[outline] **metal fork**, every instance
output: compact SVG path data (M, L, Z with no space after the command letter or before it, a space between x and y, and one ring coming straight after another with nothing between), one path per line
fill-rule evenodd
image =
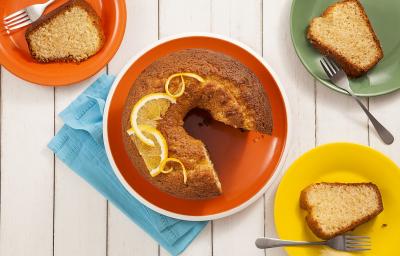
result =
M263 249L273 248L277 247L296 246L322 246L320 245L328 246L336 250L343 251L351 252L362 251L366 251L371 249L371 242L369 237L367 236L340 235L326 241L309 242L297 241L282 240L273 238L258 238L255 243L258 248Z
M346 74L342 69L337 66L335 62L324 56L320 61L322 67L332 83L339 87L345 91L355 99L360 106L364 111L375 128L378 134L384 143L389 145L393 143L394 139L393 135L375 118L358 98L352 91L350 87L348 78Z
M30 24L37 20L43 13L47 7L55 1L56 0L50 0L45 3L41 4L35 4L22 9L11 14L3 18L3 23L4 29L8 34L9 32L21 28Z

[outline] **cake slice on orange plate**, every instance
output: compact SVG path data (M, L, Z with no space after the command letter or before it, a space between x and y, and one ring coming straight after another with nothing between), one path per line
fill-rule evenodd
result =
M31 25L27 30L25 35L31 55L37 61L42 63L53 62L80 62L85 60L97 53L103 46L105 38L100 18L92 7L85 0L71 0L42 17Z

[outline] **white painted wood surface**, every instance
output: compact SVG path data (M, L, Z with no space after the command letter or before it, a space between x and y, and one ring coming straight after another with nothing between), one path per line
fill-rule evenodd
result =
M108 70L109 74L117 74L127 61L131 57L143 48L148 44L158 39L158 0L135 0L133 1L126 1L128 15L125 38L120 48L108 66ZM106 253L101 255L116 256L130 255L147 256L158 255L159 248L156 242L143 231L133 223L115 207L111 203L108 206L108 249Z
M116 256L133 255L144 256L169 255L145 233L131 222L82 180L56 159L45 146L62 124L61 120L56 116L62 109L94 80L96 76L75 86L56 88L33 86L1 68L1 121L0 256L64 256L105 255ZM293 121L296 127L292 145L285 167L286 168L301 154L318 145L335 141L347 141L369 145L383 152L400 164L400 140L389 146L383 145L356 104L350 99L326 88L315 81L302 66L295 53L290 39L289 26L290 0L127 0L128 17L125 38L118 52L103 71L115 75L130 57L151 42L172 34L197 31L212 32L229 36L245 43L264 56L279 76L286 90L293 111ZM262 255L282 256L286 253L280 249L265 252L254 247L254 239L259 236L276 236L273 221L273 201L276 184L266 195L247 209L233 216L210 223L182 255L233 255ZM372 111L392 130L396 138L400 138L400 120L397 113L400 102L400 92L367 100Z

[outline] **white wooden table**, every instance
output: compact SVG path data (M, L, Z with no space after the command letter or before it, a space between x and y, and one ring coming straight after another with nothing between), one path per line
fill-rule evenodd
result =
M98 193L65 166L47 149L46 144L63 124L57 115L63 109L99 75L73 86L57 88L34 86L16 77L1 67L1 167L0 256L81 256L168 255L151 238L132 223ZM292 106L294 129L293 143L286 163L286 167L301 154L318 145L335 141L346 141L369 145L385 153L400 164L400 120L399 115L400 93L365 100L371 110L394 134L397 139L392 146L383 145L369 125L366 117L352 99L332 91L316 82L303 67L294 52L289 33L289 14L292 0L126 0L128 16L125 38L117 54L102 72L116 74L130 57L148 44L160 38L177 33L198 31L218 33L232 37L247 44L267 59L282 80ZM270 255L277 256L286 254L281 250L259 251L254 245L255 238L266 235L275 235L272 214L274 188L262 198L245 210L231 217L211 222L183 255Z

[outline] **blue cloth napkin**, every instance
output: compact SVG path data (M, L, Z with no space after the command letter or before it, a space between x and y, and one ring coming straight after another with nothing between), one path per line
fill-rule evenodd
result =
M116 206L127 216L144 230L172 255L177 255L183 251L199 233L205 226L208 222L191 222L174 219L160 214L148 208L142 204L127 191L120 182L114 173L107 158L104 146L102 134L102 128L103 112L107 96L115 77L104 74L87 89L64 110L59 115L65 124L47 146L55 153L55 155L75 172L83 178L96 189L106 198Z

